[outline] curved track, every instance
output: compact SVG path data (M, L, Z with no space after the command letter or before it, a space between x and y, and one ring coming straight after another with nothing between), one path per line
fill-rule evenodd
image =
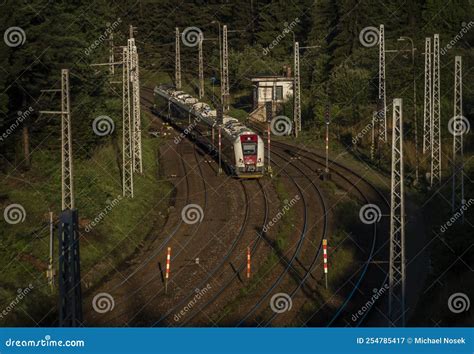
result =
M285 277L290 271L294 271L294 261L300 256L303 244L307 236L308 228L308 207L307 198L304 193L305 189L300 186L295 177L288 172L286 166L291 166L305 178L309 183L306 188L310 187L315 190L316 193L322 204L324 219L324 226L317 243L320 244L320 240L326 236L327 227L326 229L327 222L326 207L321 192L318 187L304 171L292 162L286 163L284 159L282 159L282 164L276 163L275 159L272 159L273 165L279 168L280 172L284 173L296 188L301 198L303 205L303 225L299 239L297 243L295 251L292 255L284 269L272 284L264 293L250 310L243 317L237 325L243 325L245 321L266 305L264 302L268 297L283 281ZM300 276L298 288L300 284L302 285L311 271L307 271L303 277ZM316 259L319 252L319 249L314 258ZM311 268L315 261L315 259L310 267ZM297 290L297 289L291 294L293 295Z
M196 196L201 195L203 199L203 211L205 212L208 206L208 192L200 163L195 148L192 149L197 168L191 169L188 167L189 162L185 162L183 150L184 146L179 146L176 155L178 156L182 178L178 182L179 186L184 179L185 191L185 197L179 199L184 200L183 207L191 202ZM156 239L151 242L153 250L146 254L145 260L140 260L140 264L128 275L124 279L107 290L109 292L113 294L120 290L121 287L124 287L135 277L141 276L140 272L145 271L145 267L151 267L151 262L156 261L165 250L172 240L185 225L183 219L179 218L176 224L158 245L154 246L153 244ZM162 272L154 271L147 279L140 281L140 286L122 296L116 303L117 307L129 301L155 282L160 276ZM134 312L132 319L127 319L127 323L131 322L136 317L140 314L140 310L133 309L129 310L127 310L117 313L112 317L107 319L107 323L113 323L121 317L126 315L127 313ZM191 193L191 187L190 176L194 170L197 170L202 182L202 188L197 189L195 193ZM180 254L186 245L190 243L199 230L201 223L199 223L193 229L191 236L187 239L182 248L172 253L172 260L176 259Z
M227 291L231 284L238 279L240 273L246 269L247 263L245 259L240 264L232 276L227 279L225 283L221 286L219 290L213 294L213 296L201 305L197 307L193 313L186 317L186 320L181 323L181 327L192 321L201 312L212 304L222 295ZM264 200L265 206L264 218L262 224L262 228L266 225L268 220L269 206L267 196L264 188L261 181L256 181L261 191ZM251 258L255 255L258 248L261 243L262 237L262 231L260 231L256 240L251 248Z
M377 268L380 267L372 263L376 254L377 254L385 247L387 247L387 241L377 237L377 224L373 224L373 238L371 244L369 256L361 269L353 287L349 292L341 306L337 310L330 320L326 325L330 326L336 323L344 313L350 301L354 301L354 297L357 291L360 290L363 280L366 279L371 271L378 274ZM365 195L367 194L359 185L359 183L363 184L371 193L377 196L378 201L382 202L385 208L389 210L389 203L383 194L373 185L360 175L343 165L330 159L330 163L329 167L331 172L336 174L343 179L350 183L353 187L360 195L367 204L372 201ZM272 146L278 146L283 149L295 154L324 168L325 166L325 156L309 150L296 146L274 141ZM356 326L360 326L375 307L371 306L355 324ZM380 284L379 290L387 283L388 275L386 275ZM344 174L351 174L357 179L354 181L348 179ZM361 301L355 301L359 303L365 303L367 300L367 294Z
M249 193L253 194L254 196L255 192L249 192L250 185L255 181L240 181L239 184L242 188L245 199L245 213L242 225L237 236L235 237L229 250L220 261L217 266L207 273L207 277L197 286L202 287L211 281L212 277L217 274L218 271L221 270L235 252L238 244L241 240L248 225L248 221L250 213L250 202ZM166 321L170 324L170 316L186 304L189 299L193 297L194 292L191 292L170 309L153 324L155 326ZM259 225L263 228L267 221L268 215L268 203L264 188L259 180L255 184L257 185L263 198L264 208L264 216L263 221ZM219 295L224 292L228 285L237 277L245 265L246 264L241 264L236 272L227 280L225 284L218 292ZM258 237L253 243L251 253L255 253L262 238ZM195 315L191 315L187 321L188 321ZM147 100L149 104L152 101ZM150 301L157 296L155 295ZM152 91L149 88L148 91Z
M143 293L148 287L152 287L162 274L160 271L153 271L146 273L146 268L152 268L152 262L165 258L160 254L164 252L166 248L182 228L186 226L182 218L172 221L176 224L169 226L170 229L159 244L155 244L158 237L163 235L159 232L149 243L148 251L142 252L145 256L143 261L138 255L140 259L139 263L132 272L115 284L111 284L107 291L112 294L120 292L126 292L122 297L121 295L115 305L119 308L127 303ZM178 161L179 171L174 178L179 178L175 186L177 193L184 192L184 196L173 196L176 202L172 205L180 209L191 202L195 202L195 197L201 197L203 200L203 211L205 216L208 205L208 188L203 173L201 161L198 157L197 151L192 144L187 142L166 148L165 152L173 151L176 156L173 160ZM106 324L119 323L121 318L128 317L125 321L128 324L136 318L147 304L140 309L127 309L118 313L114 311L114 316L99 317L94 314L93 319L97 319ZM192 233L179 248L175 248L172 254L172 261L176 259L193 239L197 235L202 223L192 226ZM130 282L139 277L144 277L139 273L153 274L147 278L141 281L138 286L130 291L124 290ZM185 149L192 152L195 164L193 168L190 168L189 161L184 161ZM200 177L192 179L195 184L197 182L203 185L195 188L195 192L191 192L191 180L190 176L194 173ZM126 315L133 312L134 314L131 319ZM167 223L171 220L167 219Z
M282 282L286 275L293 271L294 264L300 255L303 244L307 235L308 206L302 188L291 174L286 171L288 165L299 173L299 177L307 179L317 195L324 211L324 224L318 243L319 244L309 265L302 276L297 274L297 285L290 293L291 298L303 287L308 278L317 266L317 260L321 252L321 239L326 237L327 228L326 205L323 197L318 187L312 180L312 176L305 172L292 161L288 162L284 155L298 155L306 161L298 161L307 168L312 169L307 162L323 166L325 157L314 152L280 142L272 141L273 153L286 164L282 171L297 189L303 202L303 227L295 250L283 271L276 280L265 292L251 309L241 320L238 325L242 325L253 315L262 308L265 300ZM351 186L360 196L362 200L368 203L370 199L365 196L366 192L357 185L362 183L374 193L388 205L384 196L365 179L350 169L336 162L331 160L330 171ZM353 286L342 304L327 325L333 325L341 316L349 303L354 300L354 295L361 287L362 281L367 275L376 252L377 238L377 225L373 225L373 236L368 257ZM209 306L224 293L231 283L238 277L240 272L245 268L245 262L241 262L235 273L225 281L218 291L214 293L212 298L208 300L200 306L180 324L184 325L193 320L201 311ZM249 200L247 191L241 181L246 201L246 209L243 224L230 250L221 261L209 274L205 280L201 282L200 287L205 284L221 269L231 256L245 229L249 213ZM154 325L157 325L167 320L171 314L186 303L195 293L191 293L164 314ZM265 205L265 213L262 225L266 224L268 217L268 203L261 182L257 182L263 196ZM252 256L256 251L261 238L261 234L252 245ZM274 314L264 323L269 326L278 314ZM358 321L357 325L361 324L368 314L367 311L362 319ZM356 182L346 176L357 177ZM272 157L273 166L279 166ZM280 153L274 151L281 149ZM386 282L385 278L382 284Z
M222 258L218 264L208 273L206 278L200 282L197 288L204 288L205 285L210 283L212 279L218 272L224 268L225 264L229 262L234 253L236 253L238 244L240 243L246 231L249 227L249 221L251 209L250 197L247 184L254 181L240 181L245 198L245 216L242 225L229 250ZM200 307L196 307L194 312L188 316L182 325L192 320L197 314L214 301L226 290L233 280L237 279L240 273L246 267L246 262L242 262L238 268L219 289L210 300L205 303ZM169 310L157 321L152 325L155 326L162 322L166 321L169 316L175 313L189 303L195 294L191 293L180 301L174 307ZM263 197L265 208L264 219L262 224L262 228L265 224L268 216L268 204L266 195L263 187L260 182L256 182L259 188ZM251 248L251 254L254 254L261 240L261 237L257 237Z
M328 211L327 204L320 189L312 181L311 183L316 191L321 205L323 214L324 216L322 232L320 242L318 242L318 246L317 250L314 255L314 256L306 270L304 275L298 282L296 287L288 294L293 299L297 292L302 288L317 266L318 265L317 261L321 254L322 244L322 239L327 238L328 228ZM267 321L262 324L262 326L269 326L272 322L279 314L274 311L271 317ZM284 156L273 151L272 155L276 155L286 161ZM302 169L298 169L306 176L310 178L309 174L302 171ZM305 163L304 165L308 167Z

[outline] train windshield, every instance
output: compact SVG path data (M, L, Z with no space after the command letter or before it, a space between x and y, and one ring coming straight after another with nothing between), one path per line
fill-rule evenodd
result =
M252 142L253 143L242 143L243 156L244 155L255 155L257 151L257 144Z

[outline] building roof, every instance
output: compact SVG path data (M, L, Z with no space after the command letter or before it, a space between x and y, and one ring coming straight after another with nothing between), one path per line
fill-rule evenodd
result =
M295 79L292 77L281 76L271 75L265 76L261 75L263 76L258 76L251 78L251 81L254 82L271 81L269 82L280 81L289 81L291 82Z

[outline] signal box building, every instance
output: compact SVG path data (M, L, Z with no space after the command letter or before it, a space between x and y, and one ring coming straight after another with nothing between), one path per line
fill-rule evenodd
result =
M291 67L287 66L284 71L285 75L280 76L276 75L268 76L258 76L251 78L253 93L253 111L250 115L250 119L261 121L265 121L265 102L275 102L273 107L274 111L278 110L279 105L289 100L289 98L293 96L293 90L294 80L291 76Z

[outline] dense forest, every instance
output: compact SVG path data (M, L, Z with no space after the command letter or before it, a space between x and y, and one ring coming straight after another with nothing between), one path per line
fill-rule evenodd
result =
M209 40L204 43L206 76L218 76L218 23L227 24L229 29L230 71L231 91L249 90L249 77L256 74L280 73L283 65L292 63L293 39L299 41L301 46L312 47L301 52L301 64L303 93L303 121L306 127L320 123L324 105L330 100L334 120L341 126L352 127L369 120L377 98L378 48L362 46L359 37L362 28L385 24L386 50L403 50L387 54L387 98L401 97L405 99L407 116L412 116L412 68L409 42L396 40L401 36L412 37L416 49L417 109L421 123L423 92L424 38L440 32L442 50L454 40L453 49L443 50L441 79L443 119L452 117L453 55L463 55L465 83L472 81L472 46L474 35L470 25L473 13L472 4L467 0L442 1L438 0L399 2L326 0L316 1L304 0L296 2L251 0L247 1L122 1L118 2L96 1L39 1L10 2L2 6L1 18L4 29L18 25L25 33L25 44L12 47L1 45L0 64L3 72L0 81L0 126L3 131L16 121L18 112L33 107L34 114L12 133L15 139L3 139L0 148L2 159L0 166L5 170L13 165L27 169L31 158L29 152L41 141L43 149L57 140L44 138L58 133L58 120L38 115L37 111L48 106L52 98L40 91L58 86L60 68L69 67L73 75L71 86L75 109L75 139L84 149L81 154L87 156L100 140L83 133L100 106L111 102L95 99L104 94L105 72L91 68L90 63L107 61L109 48L105 30L114 24L116 45L128 35L128 25L137 26L137 39L143 65L155 71L173 72L174 68L174 28L198 27ZM196 79L197 57L195 48L182 47L183 70L188 78ZM464 87L464 115L472 114L474 97L471 84ZM413 136L413 121L407 121L406 135ZM265 50L277 37L279 42L270 50ZM99 39L100 44L90 48ZM296 20L298 25L289 27Z
M103 150L119 151L121 135L121 86L110 82L108 68L90 65L109 61L111 31L114 46L124 46L129 35L129 26L133 24L142 70L142 86L150 86L174 79L175 28L198 27L204 35L204 58L206 87L219 80L219 25L227 24L229 31L229 62L231 103L237 110L251 111L251 76L263 74L281 74L284 65L293 65L293 42L299 41L301 49L301 67L303 139L322 142L325 106L330 105L334 144L368 161L369 135L355 148L352 142L355 135L367 126L377 105L378 89L378 46L362 45L360 35L365 28L385 26L388 117L391 117L392 98L403 98L404 104L407 184L412 185L415 161L414 146L415 124L413 116L415 106L418 126L418 146L420 150L423 107L425 38L439 32L441 44L441 109L443 152L443 177L448 178L453 136L448 131L448 120L453 117L454 56L463 56L463 114L472 124L474 115L474 4L472 0L232 0L191 1L167 0L126 0L116 1L94 0L50 0L8 1L0 3L0 21L4 35L0 48L0 176L3 185L0 190L0 202L6 204L18 200L36 210L27 222L45 222L44 214L51 208L58 210L60 203L60 116L40 114L41 110L59 110L60 102L57 94L41 91L60 88L60 69L70 69L74 156L78 166L78 187L83 214L100 209L90 198L98 192L101 178L94 171ZM28 237L35 235L37 226L31 224L20 231L17 239L1 230L1 267L9 263L8 249L36 248L28 243ZM183 80L192 84L198 81L198 59L196 47L181 45ZM93 133L91 126L95 118L105 113L115 121L115 131L106 139ZM474 166L472 162L473 140L472 133L464 137L465 172L472 177ZM471 232L466 226L461 230L451 230L446 234L454 237L450 246L456 249L468 248L471 242L459 236ZM377 167L387 174L390 162L389 148L385 146ZM118 172L115 190L102 180L107 199L120 192L120 177ZM12 281L0 288L0 295L14 292L17 285ZM428 197L428 185L422 183L418 191L420 200ZM428 159L420 157L420 171L423 176L428 170ZM12 274L26 279L24 267L19 265ZM116 166L116 157L111 152L108 166ZM150 144L148 159L156 157ZM410 39L415 46L413 66ZM10 28L19 28L14 36L9 36ZM290 103L284 114L293 115ZM416 107L414 103L413 79L416 87ZM471 184L466 187L466 196L473 190ZM91 250L89 264L96 262ZM49 182L47 188L40 188L42 182ZM130 207L133 212L139 213L141 209ZM25 189L34 194L20 194ZM115 75L120 79L121 74L118 68ZM34 261L27 268L35 269ZM448 260L436 265L441 268ZM399 40L403 36L410 40Z

